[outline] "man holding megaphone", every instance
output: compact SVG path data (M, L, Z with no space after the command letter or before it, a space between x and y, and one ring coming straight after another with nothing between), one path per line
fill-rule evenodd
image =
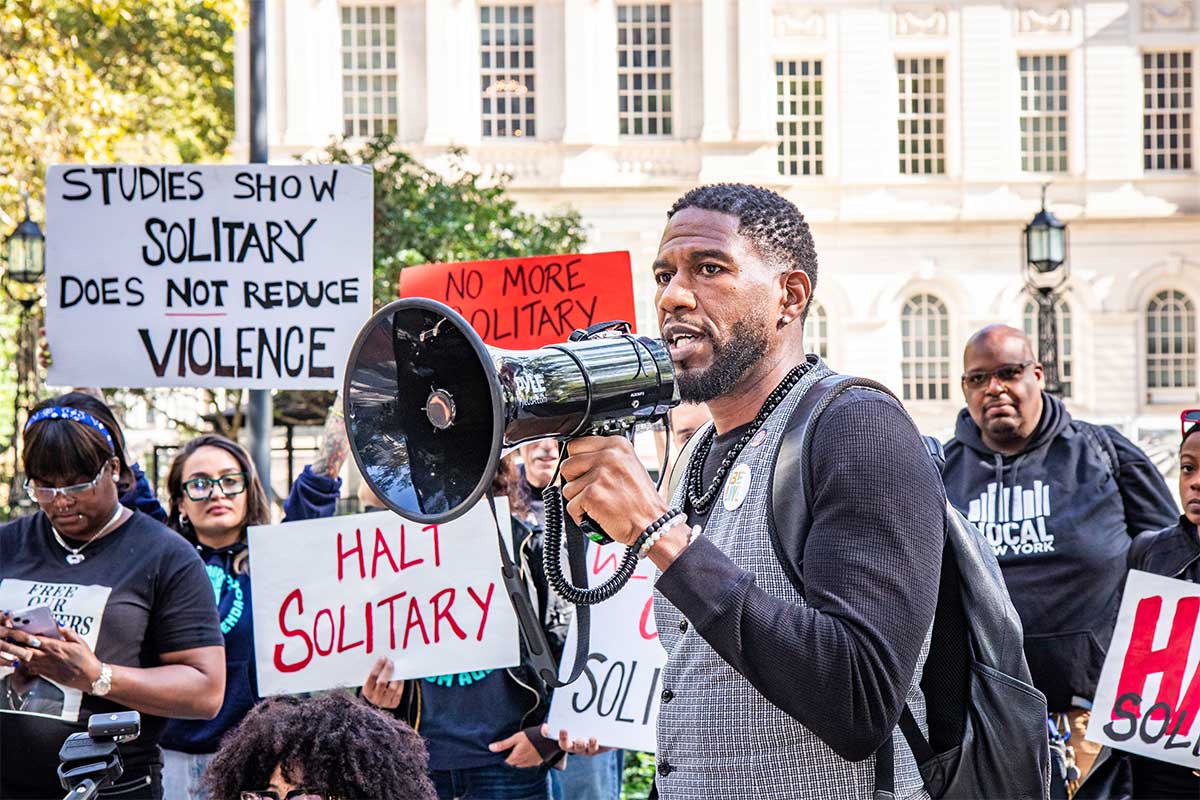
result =
M707 403L714 423L699 430L675 469L682 476L670 502L663 501L627 439L616 435L571 440L561 470L566 510L578 523L587 515L617 541L639 547L660 569L655 596L656 625L669 658L662 676L656 783L661 798L870 798L875 785L874 754L893 737L895 797L927 797L912 754L895 724L905 703L924 727L925 704L919 685L938 593L946 494L915 428L897 401L883 393L857 388L840 393L816 421L806 453L810 492L804 530L774 530L772 479L783 436L809 388L833 372L819 359L805 354L802 325L818 277L811 231L796 207L780 195L754 186L724 184L693 189L672 207L654 266L659 320L683 401ZM803 575L802 588L788 574Z

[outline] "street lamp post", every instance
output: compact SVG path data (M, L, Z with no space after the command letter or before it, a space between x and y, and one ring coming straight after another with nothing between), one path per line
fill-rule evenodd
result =
M5 240L5 270L1 281L4 294L19 305L16 364L17 383L14 401L12 450L14 465L13 478L9 494L10 507L16 508L28 505L28 499L23 491L22 468L20 446L23 427L21 417L38 395L36 356L38 329L35 310L40 298L44 267L45 242L41 228L31 219L28 195L24 197L24 218Z
M1045 207L1047 184L1042 187L1042 208L1023 230L1022 245L1023 259L1022 272L1026 288L1037 305L1038 335L1038 359L1042 364L1046 389L1049 393L1057 395L1061 392L1056 304L1062 288L1069 276L1068 241L1066 225Z

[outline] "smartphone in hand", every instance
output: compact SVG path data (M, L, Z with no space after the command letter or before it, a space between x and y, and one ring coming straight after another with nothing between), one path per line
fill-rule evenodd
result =
M45 606L37 606L15 611L10 615L10 621L13 628L29 634L62 640L63 638L59 632L56 622L49 608Z

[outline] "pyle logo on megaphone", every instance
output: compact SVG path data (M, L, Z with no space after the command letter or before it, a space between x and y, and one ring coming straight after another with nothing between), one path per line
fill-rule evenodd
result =
M530 373L522 371L517 373L514 377L514 383L518 399L523 403L542 403L547 401L547 390L542 376L537 373Z

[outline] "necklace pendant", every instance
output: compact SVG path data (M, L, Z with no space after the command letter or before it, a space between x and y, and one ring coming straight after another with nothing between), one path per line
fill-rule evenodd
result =
M69 553L65 558L66 563L70 565L77 565L83 562L86 557L79 553Z

